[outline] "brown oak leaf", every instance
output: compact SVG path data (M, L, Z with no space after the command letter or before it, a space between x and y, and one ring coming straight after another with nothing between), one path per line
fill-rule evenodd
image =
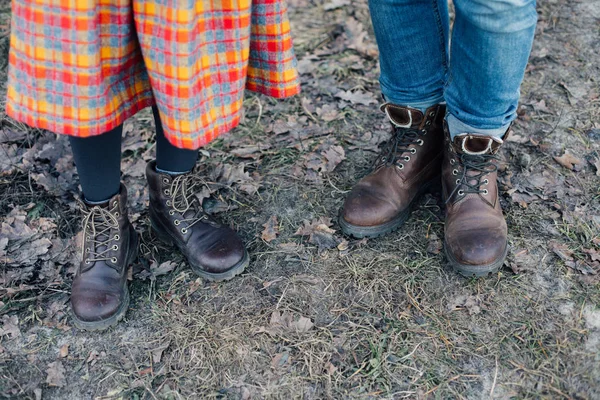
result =
M269 218L269 220L264 224L263 225L264 229L261 235L261 237L264 241L269 242L270 242L275 239L279 232L278 225L277 217L274 215Z

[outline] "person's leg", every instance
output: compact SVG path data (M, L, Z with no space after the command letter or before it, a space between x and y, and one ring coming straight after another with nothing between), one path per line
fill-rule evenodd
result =
M377 237L399 228L410 215L411 207L423 192L439 180L441 162L445 108L443 104L443 90L447 74L448 10L447 0L370 0L369 4L380 55L381 74L380 79L381 88L387 103L382 106L393 127L392 135L385 145L372 171L355 185L346 198L339 219L339 223L344 233L355 237Z
M137 254L138 236L128 218L127 191L120 181L121 139L123 125L100 135L85 138L69 137L85 201L81 205L83 224L82 247L83 251L80 267L73 281L71 292L71 302L75 325L81 329L92 330L104 329L117 323L126 313L129 302L129 295L127 287L127 266L133 262Z
M499 201L496 158L510 124L516 116L520 86L532 44L537 18L534 0L455 0L456 18L453 34L449 83L445 95L449 112L447 119L449 131L446 137L448 143L444 148L445 155L442 168L442 177L446 209L444 246L450 264L461 273L468 276L484 276L494 272L502 267L508 251L507 227Z
M510 124L516 117L520 88L531 49L537 20L536 0L455 0L456 18L452 35L450 75L445 94L449 114L447 118L451 137L464 133L475 133L501 138L506 132Z
M176 245L188 261L193 271L204 278L217 281L229 279L243 272L249 262L248 254L243 243L238 235L228 227L219 224L203 210L201 201L197 195L203 189L205 184L202 178L192 171L198 158L198 150L190 150L179 148L171 144L165 136L157 107L153 107L156 129L157 159L147 165L146 172L150 195L149 210L151 225L157 237L166 242Z
M191 171L194 167L198 158L198 150L190 150L178 148L170 143L165 136L157 106L152 106L156 129L156 167L158 172L165 173L173 175L185 173Z
M380 54L380 81L381 89L386 101L398 105L409 106L423 111L428 108L443 101L445 84L448 68L448 39L449 21L447 0L369 0L371 17Z
M96 204L105 202L119 192L120 185L121 138L123 125L122 124L110 131L100 135L84 138L70 136L69 139L78 173L81 186L84 198L89 204Z

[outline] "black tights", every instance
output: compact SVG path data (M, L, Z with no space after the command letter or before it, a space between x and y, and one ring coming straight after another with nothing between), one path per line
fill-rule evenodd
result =
M69 137L84 197L88 202L102 202L109 199L119 192L120 184L121 139L123 125L120 125L114 129L101 135L85 138ZM196 163L198 156L198 151L178 148L169 143L164 134L157 108L153 107L156 130L156 146L157 168L162 171L173 173L182 173L190 171Z

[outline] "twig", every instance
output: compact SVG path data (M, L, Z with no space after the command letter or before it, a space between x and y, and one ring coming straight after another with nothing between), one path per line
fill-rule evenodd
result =
M493 398L493 392L494 392L497 380L498 368L498 361L497 356L495 360L496 366L495 373L492 385L490 392L490 399Z

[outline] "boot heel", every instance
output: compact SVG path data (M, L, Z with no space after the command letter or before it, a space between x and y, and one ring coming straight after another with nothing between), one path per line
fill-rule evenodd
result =
M172 238L167 234L162 232L153 224L151 226L154 233L156 237L164 243L169 245L173 245L174 243Z

